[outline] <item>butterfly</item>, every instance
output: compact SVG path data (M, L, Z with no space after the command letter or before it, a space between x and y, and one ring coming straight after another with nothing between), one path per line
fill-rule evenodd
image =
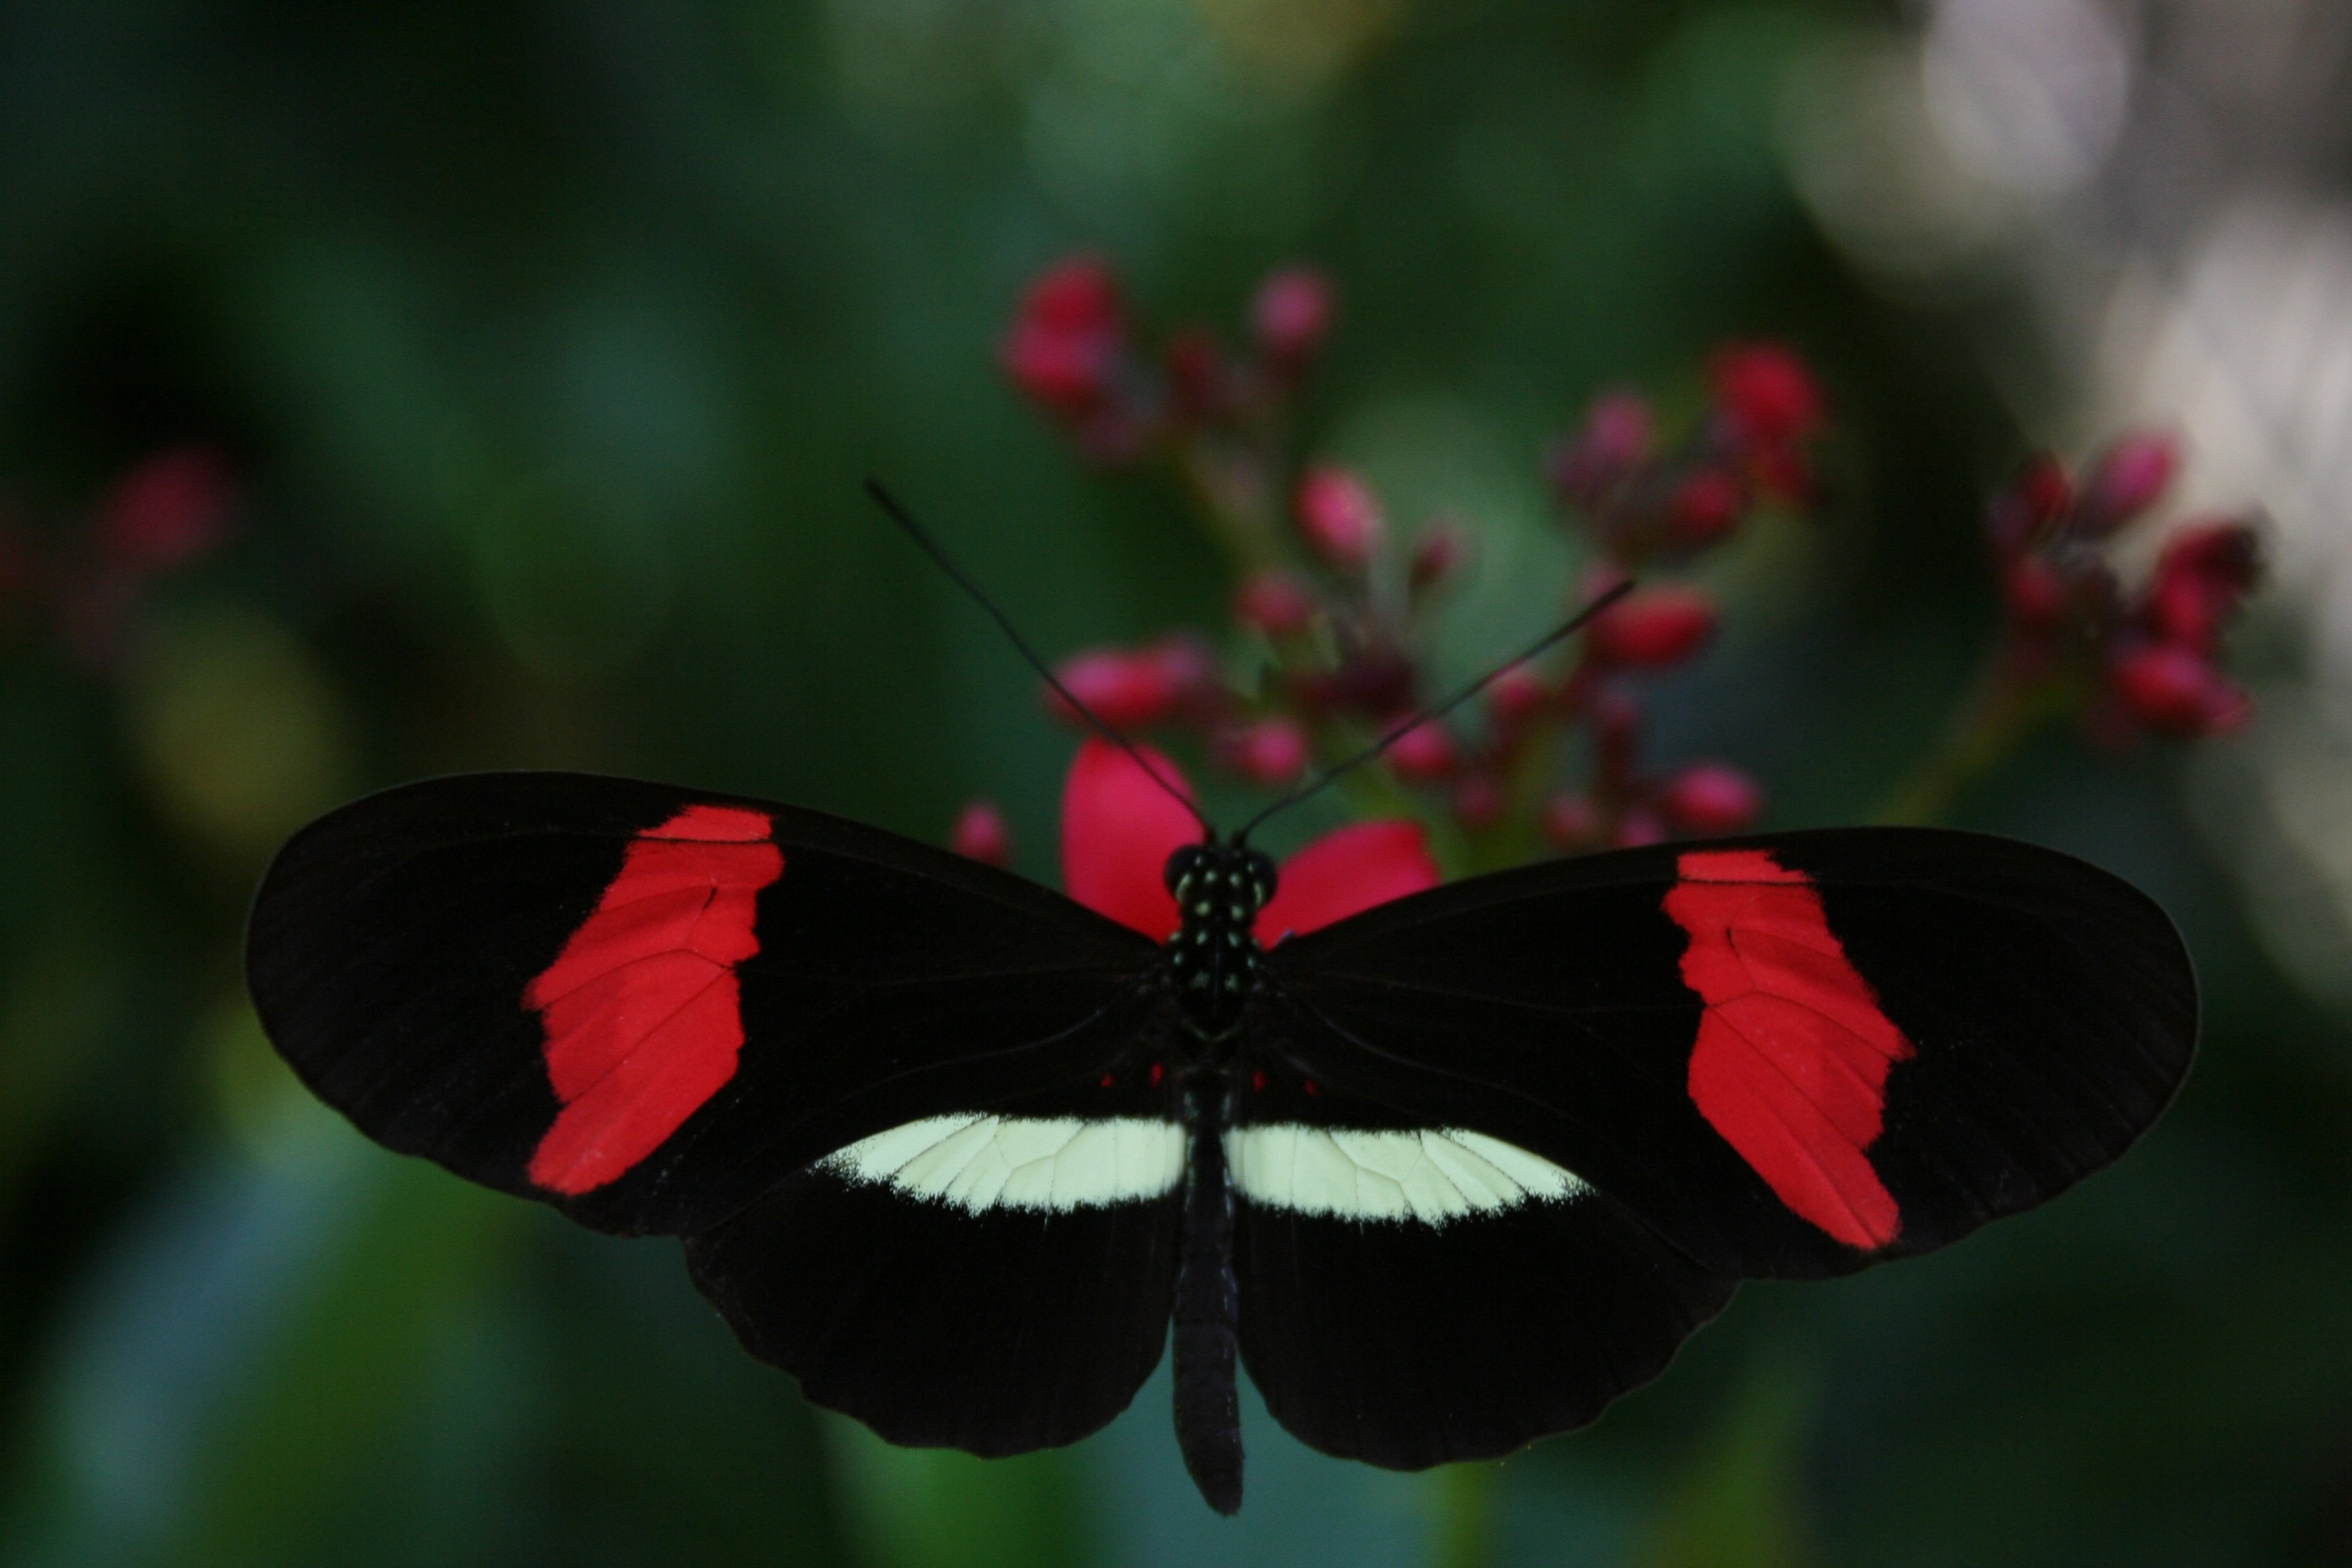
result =
M1441 883L1410 826L1359 824L1281 864L1204 826L1165 757L1089 740L1065 805L1073 896L842 816L740 796L568 773L496 773L415 783L344 805L296 835L260 883L248 928L247 978L264 1028L304 1082L373 1139L614 1235L680 1235L691 1276L751 1353L891 1441L1003 1456L1075 1441L1122 1411L1172 1343L1179 1447L1206 1501L1231 1513L1243 1495L1237 1362L1285 1428L1320 1451L1402 1469L1496 1456L1592 1421L1614 1397L1653 1378L1747 1278L1817 1279L1929 1251L2052 1197L2116 1159L2158 1116L2191 1063L2199 1009L2190 961L2165 912L2126 881L2066 855L1993 837L1917 828L1840 828L1622 849Z

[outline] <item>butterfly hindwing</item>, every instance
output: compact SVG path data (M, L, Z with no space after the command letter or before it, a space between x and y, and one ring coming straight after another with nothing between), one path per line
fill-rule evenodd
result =
M1568 1171L1525 1151L1465 1129L1412 1123L1314 1079L1287 1078L1277 1068L1255 1078L1225 1142L1236 1208L1234 1253L1243 1359L1273 1415L1297 1437L1323 1452L1402 1469L1504 1455L1542 1436L1586 1426L1616 1396L1656 1376L1684 1339L1727 1304L1737 1280L1699 1268L1616 1203Z
M720 1223L797 1169L882 1130L1096 1079L1121 1059L1157 1005L1135 984L1155 954L1147 940L1019 878L881 831L789 806L590 775L512 773L429 781L366 798L313 823L282 850L258 891L248 931L248 979L266 1029L307 1083L377 1140L504 1190L556 1202L583 1222L614 1232L693 1232Z
M753 1355L794 1374L812 1401L858 1418L890 1441L999 1456L1069 1443L1100 1427L1126 1407L1162 1355L1179 1254L1186 1137L1167 1095L1140 1077L1108 1094L1124 1114L1108 1115L1103 1094L1075 1096L1067 1109L1044 1103L935 1118L883 1132L794 1175L742 1215L687 1243L692 1274Z
M2189 1066L2196 1032L2195 980L2176 931L2154 902L2111 875L2055 852L1984 836L1909 829L1849 829L1614 852L1475 879L1394 902L1274 949L1267 956L1266 1031L1289 1068L1425 1125L1472 1129L1554 1162L1618 1202L1704 1268L1726 1275L1811 1277L1937 1247L1991 1218L2038 1204L2116 1158L2163 1108Z

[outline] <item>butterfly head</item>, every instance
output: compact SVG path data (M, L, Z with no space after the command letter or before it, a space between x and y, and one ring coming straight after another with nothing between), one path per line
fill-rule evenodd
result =
M1213 840L1181 846L1171 855L1162 872L1167 889L1177 901L1186 923L1221 917L1223 921L1244 924L1271 900L1278 881L1276 866L1270 857L1240 842Z

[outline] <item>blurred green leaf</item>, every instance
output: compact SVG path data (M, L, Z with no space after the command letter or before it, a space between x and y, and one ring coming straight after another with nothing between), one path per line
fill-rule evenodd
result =
M250 605L214 603L185 607L153 625L143 640L130 681L129 721L144 771L163 812L199 843L244 872L257 867L286 835L350 794L356 774L343 714L323 673L289 627Z
M1645 1568L1794 1568L1811 1560L1801 1496L1802 1441L1808 1402L1805 1384L1789 1368L1766 1365L1752 1373L1662 1502L1660 1523L1634 1559Z
M990 1462L955 1450L910 1448L890 1446L854 1421L835 1416L824 1422L827 1444L843 1480L852 1520L869 1563L885 1568L1064 1568L1095 1560L1083 1467L1067 1452L1049 1452Z
M258 1563L316 1561L320 1534L337 1510L350 1505L382 1436L419 1391L415 1372L440 1331L473 1300L511 1205L420 1165L364 1149L320 1110L289 1101L263 1152L200 1168L145 1216L101 1279L47 1394L43 1471L22 1560L39 1563Z

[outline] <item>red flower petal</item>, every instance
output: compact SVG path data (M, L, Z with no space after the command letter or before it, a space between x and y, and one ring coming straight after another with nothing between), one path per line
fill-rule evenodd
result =
M1317 607L1309 590L1295 577L1277 570L1260 573L1244 581L1234 595L1234 613L1237 619L1270 637L1286 637L1306 628Z
M1712 543L1731 532L1739 521L1745 500L1737 479L1721 469L1709 468L1692 472L1676 486L1667 503L1667 523L1675 543L1695 547Z
M1362 570L1378 545L1386 525L1379 499L1360 477L1350 470L1331 465L1308 468L1298 481L1293 503L1300 531L1308 544L1324 562L1343 571Z
M1254 930L1260 942L1269 947L1286 936L1303 934L1374 906L1436 885L1442 879L1420 823L1390 819L1357 824L1328 833L1300 849L1281 866L1276 895L1258 915Z
M2101 538L2123 529L2162 499L2180 466L2179 441L2162 432L2141 432L2121 439L2098 460L2083 487L2074 520L2074 531L2088 537Z
M1695 655L1714 635L1717 618L1712 597L1704 589L1668 584L1638 591L1596 616L1586 630L1586 653L1596 661L1643 669L1662 669L1676 665Z
M153 455L119 480L94 514L92 524L103 545L115 556L136 568L168 568L206 552L225 540L234 494L226 459L212 448L189 445Z
M1761 813L1763 798L1760 787L1744 773L1720 763L1701 763L1686 768L1668 782L1655 803L1673 825L1685 831L1706 835L1734 834L1748 828Z
M967 803L953 826L950 847L957 853L999 868L1008 867L1012 858L1012 843L1009 826L995 803L982 796Z
M1002 365L1017 386L1045 407L1066 419L1077 420L1095 411L1110 395L1125 342L1126 323L1117 279L1100 258L1078 255L1055 265L1032 281L1000 352Z
M1271 359L1284 370L1294 372L1318 350L1329 330L1336 308L1333 287L1325 276L1313 268L1296 268L1271 274L1260 287L1252 310L1257 339Z
M1708 368L1711 389L1721 410L1739 437L1761 445L1773 446L1802 439L1814 433L1827 418L1827 402L1805 362L1787 346L1767 342L1728 344L1712 356Z
M1180 846L1198 841L1201 830L1192 816L1128 754L1101 739L1090 737L1082 743L1066 780L1062 809L1062 860L1065 889L1076 901L1160 942L1175 932L1180 923L1178 909L1162 879L1167 859ZM1151 747L1138 747L1166 781L1190 795L1190 786L1174 763Z
M1558 445L1548 458L1549 476L1556 494L1571 504L1591 508L1601 504L1651 456L1654 425L1649 404L1629 391L1602 394L1590 405L1581 429Z

